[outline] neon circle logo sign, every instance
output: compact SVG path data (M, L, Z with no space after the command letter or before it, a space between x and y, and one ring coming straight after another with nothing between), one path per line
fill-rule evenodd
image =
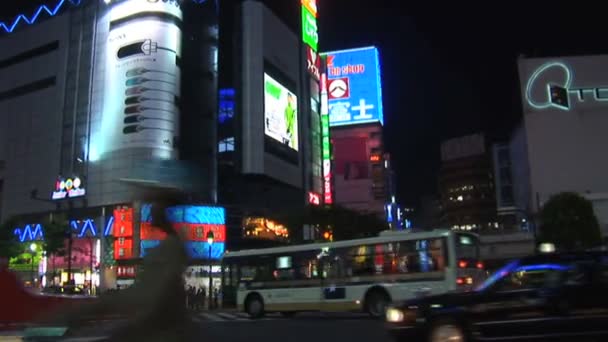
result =
M80 197L86 195L86 191L84 187L80 178L78 177L69 178L65 178L59 177L55 183L55 189L52 194L52 200L58 200L68 198Z
M572 74L569 68L564 64L560 62L551 62L541 66L529 78L526 88L526 99L529 105L536 109L544 109L552 107L566 110L570 109L568 95L571 86L572 78ZM543 83L543 76L554 70L560 72L563 76L561 81L549 82ZM546 96L540 96L534 97L533 92L539 87L546 89Z
M568 110L572 109L573 102L591 102L589 101L603 102L608 101L608 87L589 86L579 87L572 87L573 73L567 65L561 62L549 62L538 68L530 77L527 84L525 95L527 103L532 107L536 109L541 109L556 108L563 110ZM571 99L573 93L575 95L572 102Z

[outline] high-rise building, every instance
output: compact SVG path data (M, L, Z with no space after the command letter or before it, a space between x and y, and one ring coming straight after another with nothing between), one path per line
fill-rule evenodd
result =
M0 24L0 121L0 200L2 219L17 217L24 224L14 229L20 239L42 239L42 222L53 214L66 213L78 237L102 240L100 259L116 263L122 278L132 278L138 260L163 237L151 231L149 205L141 200L152 191L178 191L191 202L170 212L177 229L187 230L193 263L217 263L225 248L239 249L247 231L252 232L252 222L263 222L265 228L282 226L272 220L255 218L320 202L323 188L321 166L320 71L316 70L316 6L314 1L184 0L124 0L70 1L59 0L36 11L34 17L20 16L13 21ZM215 242L208 245L206 235L213 230ZM285 238L285 228L276 229L279 240Z
M331 139L331 169L334 203L358 211L377 214L388 220L393 214L386 208L394 201L394 177L391 169L390 158L383 143L383 112L379 50L375 46L324 53L327 81L325 85L327 96L327 108Z
M228 221L229 237L236 239L242 238L254 245L266 245L271 236L247 235L253 222L273 222L273 216L310 205L320 205L323 192L321 153L320 83L320 59L317 54L318 34L316 24L317 9L314 1L255 1L227 0L220 2L219 67L220 71L219 88L218 150L219 156L219 202L228 207ZM284 228L277 222L276 242L284 241L280 231Z
M493 166L491 156L486 145L485 138L481 133L447 140L441 144L441 166L439 176L439 188L442 206L443 224L457 230L476 231L485 232L498 230L499 226L496 220L496 196L494 188Z

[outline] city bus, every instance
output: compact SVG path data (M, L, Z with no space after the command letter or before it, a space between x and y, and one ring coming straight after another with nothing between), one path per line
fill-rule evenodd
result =
M226 252L222 262L223 301L225 305L233 304L253 318L258 318L269 312L279 312L287 316L304 311L363 311L375 317L381 317L389 303L421 296L470 289L484 280L483 264L479 261L479 238L474 234L446 230L414 233L389 231L381 233L378 237L344 241L318 243L232 252Z

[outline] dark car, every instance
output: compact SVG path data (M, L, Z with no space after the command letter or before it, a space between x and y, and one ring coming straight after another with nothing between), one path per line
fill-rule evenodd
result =
M608 253L596 251L564 254L544 254L512 261L491 276L474 291L463 293L451 293L412 300L390 307L386 313L387 326L392 335L400 340L417 341L473 341L496 340L537 340L544 341L558 338L570 341L593 340L608 341Z

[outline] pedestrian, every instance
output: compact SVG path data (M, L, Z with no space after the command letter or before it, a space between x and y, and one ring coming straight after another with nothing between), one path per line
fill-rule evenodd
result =
M198 301L199 305L199 309L204 309L205 305L206 293L205 288L202 286L201 285Z
M220 294L220 292L217 287L213 290L213 308L216 309L218 308L218 298Z
M61 322L70 328L75 323L81 323L84 318L108 311L125 315L130 318L126 325L109 339L113 341L184 341L188 340L190 325L187 308L187 293L183 277L188 259L187 253L182 239L172 227L167 215L167 208L180 204L178 198L163 195L154 199L151 209L152 225L166 234L166 239L161 242L158 247L152 249L143 259L143 269L133 286L121 291L114 296L107 296L94 303L63 314L53 315L61 318Z

